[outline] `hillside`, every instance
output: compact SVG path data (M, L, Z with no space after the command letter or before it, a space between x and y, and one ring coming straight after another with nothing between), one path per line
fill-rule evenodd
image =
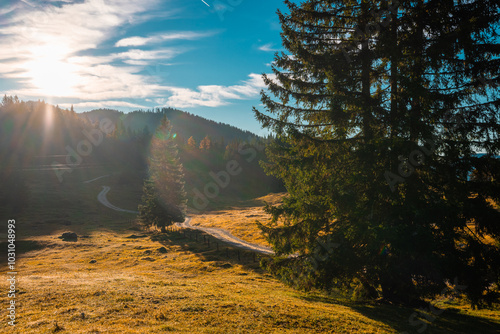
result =
M29 198L29 188L24 180L27 173L43 170L53 171L47 175L53 182L61 183L75 178L74 170L88 170L103 167L110 173L125 172L124 175L145 177L150 139L162 117L167 116L172 124L185 174L186 187L191 208L204 210L213 206L226 197L248 198L265 195L270 191L283 191L281 184L271 177L266 176L258 162L266 158L263 149L265 143L251 133L226 124L217 123L179 110L169 109L150 111L138 111L127 114L114 110L96 110L80 114L39 101L22 102L15 98L6 97L0 108L0 188L1 211L7 208L20 210ZM216 198L207 199L204 188L215 181L211 173L223 173L230 159L236 161L241 168L241 175L232 178L228 184L219 188ZM202 205L194 205L199 191ZM122 182L127 183L127 177L122 177ZM192 146L187 142L191 136L191 140Z
M79 114L84 119L96 124L105 119L111 120L116 126L115 135L117 139L128 144L120 149L126 155L131 146L137 139L147 146L148 138L156 128L164 116L168 118L172 126L179 149L181 161L184 167L188 205L190 209L195 211L216 208L219 202L223 202L228 198L235 198L246 199L265 195L271 192L284 190L282 184L273 177L267 176L259 165L259 161L266 159L264 149L265 143L255 135L227 124L218 123L183 111L169 108L165 108L152 111L137 111L125 114L119 111L106 109L95 110ZM228 184L219 184L214 175L225 173L228 161L236 161L242 172L228 180ZM143 152L145 161L147 153L145 146ZM189 137L194 141L192 146L188 142ZM217 196L211 196L211 190L216 192Z
M154 131L159 124L162 117L165 116L169 119L178 136L185 140L192 136L198 143L206 136L219 141L223 138L226 143L235 140L246 140L257 136L249 131L242 130L228 124L220 123L180 110L169 108L164 108L153 111L134 111L126 114L117 110L103 109L99 109L79 114L84 118L94 122L99 121L104 118L108 118L115 124L122 124L125 130L129 129L133 132L143 132L145 128L150 132Z

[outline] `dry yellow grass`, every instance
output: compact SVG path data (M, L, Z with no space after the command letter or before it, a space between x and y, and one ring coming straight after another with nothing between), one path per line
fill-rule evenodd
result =
M186 238L182 234L174 232L161 236L136 230L131 215L112 211L97 202L96 197L102 185L98 182L87 185L75 184L54 185L44 184L42 177L32 182L34 201L24 216L18 217L17 260L16 327L12 328L7 325L8 283L6 279L0 280L0 306L4 315L0 324L0 333L225 333L396 333L406 331L412 334L422 327L411 326L410 317L416 310L386 305L370 305L353 303L339 297L334 298L318 292L304 293L292 289L260 269L247 253L242 253L242 262L238 261L233 250L230 258L226 258L226 247L221 246L220 252L201 242ZM500 324L499 311L476 311L460 306L453 312L445 312L432 322L427 321L432 333L494 333ZM261 200L246 202L229 210L236 218L240 216L243 229L245 220L266 218L245 216L261 214ZM118 206L132 205L125 189L111 194L112 203ZM74 242L65 242L57 237L68 229L86 237ZM260 232L256 228L249 237L249 241L256 241ZM6 261L0 261L0 271L6 272ZM7 240L5 231L0 231L0 240ZM281 195L272 195L266 199L279 199ZM238 229L234 227L233 233L238 235ZM167 253L159 251L164 246Z
M206 257L212 250L199 249L195 252L189 251L182 238L178 243L152 241L148 238L127 238L131 233L120 233L104 230L99 230L76 242L63 242L54 235L32 238L44 248L26 253L18 261L17 327L11 333L159 333L168 332L191 333L270 333L274 332L293 333L320 333L331 332L336 328L345 333L394 333L389 326L369 318L350 307L307 299L307 295L294 291L254 267L214 258L210 260ZM0 304L7 305L7 297L2 293ZM6 291L5 279L1 281L0 289ZM160 253L157 249L164 246L168 253Z
M57 230L49 235L29 238L41 248L21 254L18 260L17 324L9 333L200 333L390 333L422 328L411 326L409 319L414 310L385 305L369 305L357 304L318 293L306 293L293 290L261 270L252 261L238 262L235 257L225 258L223 249L219 252L200 242L190 240L175 232L160 237L156 235L143 237L143 232L126 230L131 225L122 223L122 230L96 229L76 242L64 242L56 237L64 230ZM500 317L497 311L476 312L472 314L467 307L458 313L446 312L430 325L434 333L473 333L476 327L481 325L481 333L492 333L500 323ZM0 297L0 305L8 305L7 296L3 292ZM6 280L0 280L0 290L7 291ZM0 332L7 333L5 320L0 326ZM165 247L166 253L159 252L159 247Z
M268 214L264 212L264 203L268 203L274 205L280 203L285 194L280 192L279 194L272 194L248 201L243 201L238 204L230 206L223 210L213 211L202 214L193 215L191 224L195 226L212 227L222 228L227 230L237 237L245 241L265 246L269 246L269 244L255 222L267 223L270 218Z

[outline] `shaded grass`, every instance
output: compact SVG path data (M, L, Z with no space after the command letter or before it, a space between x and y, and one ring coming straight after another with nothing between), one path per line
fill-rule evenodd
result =
M14 217L5 217L5 219L16 219L17 225L16 238L21 239L50 234L62 233L66 231L73 231L79 234L87 234L96 229L104 228L123 230L123 221L133 220L136 216L133 214L114 211L104 206L97 201L97 196L102 189L102 185L107 185L113 178L104 178L88 184L82 182L99 176L112 173L105 166L93 169L75 170L71 173L66 173L62 183L57 180L53 171L32 171L24 173L30 190L30 200L23 213ZM128 193L138 193L136 185L142 177L138 176L129 190L117 189L116 206L122 206L121 199L126 198L130 201L137 201L137 196L130 199ZM0 233L0 240L6 240L6 230L2 229ZM111 193L116 192L112 189Z
M15 249L16 255L24 254L24 253L36 250L42 249L47 246L41 242L36 241L32 240L19 240L15 242ZM2 259L6 259L7 257L8 242L4 241L6 242L0 242L0 255ZM5 265L5 263L1 264ZM6 240L8 239L3 239Z

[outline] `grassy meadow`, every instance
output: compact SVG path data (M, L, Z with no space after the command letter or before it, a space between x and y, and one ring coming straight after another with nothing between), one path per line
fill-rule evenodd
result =
M295 290L262 270L252 253L240 251L240 261L238 251L204 235L188 231L174 230L162 235L154 231L145 231L135 222L133 214L112 211L99 203L96 198L103 185L111 186L108 198L111 204L134 211L141 196L141 179L132 174L115 174L90 183L82 182L109 173L104 167L90 171L74 170L63 183L54 183L49 172L29 172L31 194L30 205L21 217L3 217L17 220L17 316L15 328L6 327L6 316L0 325L1 333L293 333L500 333L500 314L499 310L472 310L458 300L429 302L444 309L439 315L385 304L353 302L341 295L328 295L317 291L303 292ZM262 209L263 202L277 203L283 194L274 194L250 201L228 203L226 208L194 216L191 224L226 228L241 239L267 245L255 225L256 220L263 221L267 219ZM80 236L76 242L63 241L58 237L65 231L75 232ZM5 316L8 300L6 293L1 293L0 301ZM7 280L1 279L0 286L1 291L8 291ZM1 271L6 272L6 261L1 261ZM1 230L0 238L6 240L6 230ZM210 248L203 240L207 238L211 240ZM2 252L7 247L3 241Z
M271 194L251 200L246 200L234 201L226 200L227 204L223 208L194 215L191 224L194 226L222 228L227 230L240 239L253 243L269 247L270 246L258 227L256 222L267 223L269 220L269 215L264 212L264 206L266 203L274 205L280 202L285 193L280 193L276 194Z

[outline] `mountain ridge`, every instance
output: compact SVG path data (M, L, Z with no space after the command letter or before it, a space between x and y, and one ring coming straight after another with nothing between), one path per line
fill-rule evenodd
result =
M121 121L125 131L129 129L133 132L142 132L146 127L148 132L153 132L159 124L163 116L166 116L170 121L175 132L185 140L192 136L198 143L206 136L219 141L222 137L227 142L237 139L244 139L259 138L259 136L247 130L241 129L227 123L217 122L182 110L171 108L157 108L154 110L138 110L126 113L115 109L96 109L89 111L78 113L82 117L87 119L94 123L100 121L105 117L109 119L119 126Z

